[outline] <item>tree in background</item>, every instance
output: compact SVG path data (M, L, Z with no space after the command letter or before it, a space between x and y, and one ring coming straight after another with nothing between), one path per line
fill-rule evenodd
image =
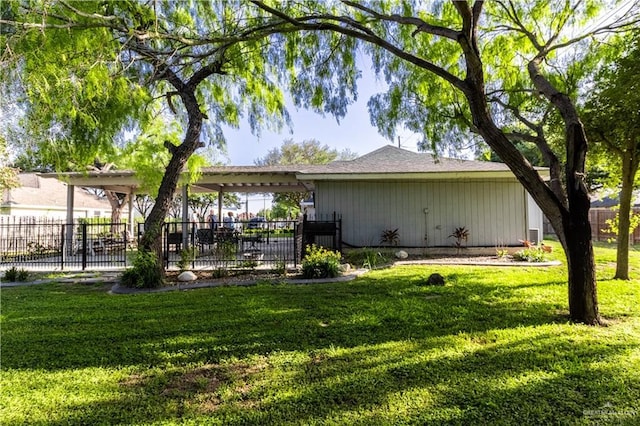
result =
M326 145L322 145L318 140L313 139L307 140L297 143L290 139L285 140L280 148L274 148L267 153L264 157L254 160L254 164L258 166L285 165L326 164L336 160L350 160L356 158L356 154L347 149L340 152ZM288 192L286 193L277 193L273 194L273 198L274 202L290 209L300 209L300 204L304 199L308 197L308 192Z
M19 186L19 182L17 176L19 170L8 165L8 157L6 144L6 140L0 136L0 191L7 189L15 188Z
M640 188L640 176L638 172L640 165L640 82L637 77L640 66L640 36L636 33L620 39L610 47L610 52L617 52L597 75L594 84L594 88L584 106L583 115L589 137L592 142L593 160L597 167L607 172L607 178L602 181L607 188L620 188L617 224L614 228L617 233L617 253L615 279L629 279L629 253L630 235L640 222L640 216L632 214L633 191ZM619 57L619 52L625 52Z
M270 213L272 219L288 220L296 218L301 214L301 210L299 205L293 207L289 205L284 203L277 202L272 205Z

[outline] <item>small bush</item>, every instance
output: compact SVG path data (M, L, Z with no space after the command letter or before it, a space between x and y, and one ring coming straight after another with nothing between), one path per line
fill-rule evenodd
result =
M278 259L277 261L276 259L274 271L277 275L284 276L286 275L287 268L286 262Z
M302 276L307 279L318 278L332 278L338 276L341 256L339 252L335 251L335 252L313 244L313 245L307 247L305 256L302 262Z
M523 250L517 251L519 252L514 253L513 258L518 261L523 261L536 263L537 262L542 262L546 261L545 252L540 248L534 247L530 247Z
M189 269L196 258L198 254L198 250L194 247L183 249L180 252L180 260L176 263L180 271L185 271Z
M10 282L20 282L27 281L29 274L28 270L22 269L17 269L15 266L5 271L4 280Z
M229 274L228 270L223 268L217 268L212 271L212 278L216 279L217 278L224 278L228 276Z
M397 228L393 230L388 229L383 231L381 235L380 243L382 244L389 245L397 246L399 242L399 237L398 228Z
M156 253L142 250L138 250L135 255L132 262L132 267L126 270L122 275L121 282L123 286L133 288L156 288L164 285L164 279Z

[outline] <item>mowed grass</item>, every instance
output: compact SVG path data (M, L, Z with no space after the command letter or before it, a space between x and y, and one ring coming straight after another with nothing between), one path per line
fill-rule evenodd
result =
M103 285L55 284L1 289L0 425L134 424L309 425L459 424L464 425L507 424L640 424L640 250L632 251L632 282L613 281L615 250L610 246L597 246L600 310L610 321L609 327L592 327L568 323L566 267L510 268L450 266L405 266L373 271L352 282L308 285L260 285L132 295L109 295ZM432 271L442 273L448 282L445 287L425 287L420 284Z

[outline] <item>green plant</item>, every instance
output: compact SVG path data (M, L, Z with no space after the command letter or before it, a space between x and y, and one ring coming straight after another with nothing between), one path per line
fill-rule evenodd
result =
M339 252L329 250L323 247L313 244L306 247L305 256L302 262L302 276L305 278L329 278L338 276L341 256Z
M545 252L541 248L537 247L530 247L525 249L518 251L514 253L513 258L518 261L523 261L536 263L537 262L544 262L546 259Z
M159 261L157 255L153 252L138 250L133 257L132 263L132 267L126 270L122 275L121 282L123 286L133 288L156 288L164 285L165 281L163 276L159 267Z
M217 268L212 271L212 278L223 278L228 276L229 274L228 270L224 268Z
M258 262L254 260L245 260L241 262L239 266L241 268L250 269L254 269L258 266Z
M383 231L381 235L380 243L382 244L398 246L399 238L398 228L397 228L393 230L388 229Z
M189 248L185 248L180 251L180 259L177 263L178 268L182 271L189 270L194 260L197 258L198 252L196 247L191 247Z
M509 253L508 249L501 248L497 248L496 250L496 254L497 258L502 259L504 259L508 257Z
M286 275L286 262L283 260L277 259L275 263L274 271L277 275L284 276Z
M447 237L451 238L452 237L456 239L454 245L459 253L461 249L466 248L463 242L466 244L469 236L469 230L466 229L466 227L458 227L453 231L454 232Z
M214 255L217 259L228 260L232 260L236 251L236 244L232 241L221 241L217 243L217 244L214 250Z
M5 271L4 280L10 282L21 282L26 281L29 277L29 272L24 269L17 269L15 266Z

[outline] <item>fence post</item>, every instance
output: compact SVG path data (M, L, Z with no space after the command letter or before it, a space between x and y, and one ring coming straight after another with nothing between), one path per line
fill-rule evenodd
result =
M66 236L65 229L66 225L62 223L61 230L61 257L60 255L61 263L61 270L64 270L64 266L66 257L66 249L67 249L66 245L66 241L65 234Z
M87 252L87 225L86 223L82 223L81 229L82 235L82 270L85 270L87 265L87 258L86 260Z

